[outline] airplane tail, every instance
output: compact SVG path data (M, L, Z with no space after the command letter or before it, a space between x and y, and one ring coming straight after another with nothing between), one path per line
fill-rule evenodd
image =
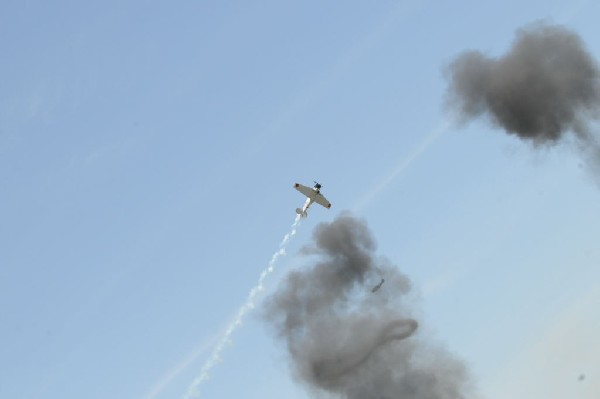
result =
M307 212L302 210L301 208L296 208L296 213L302 217L307 217Z

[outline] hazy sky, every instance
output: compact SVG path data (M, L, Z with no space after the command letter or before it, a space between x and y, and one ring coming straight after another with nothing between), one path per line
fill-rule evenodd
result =
M0 398L134 398L184 398L277 250L304 199L291 185L319 180L333 208L312 207L256 296L256 311L249 311L198 391L201 398L332 398L297 381L285 347L259 315L264 301L280 288L291 270L303 271L311 264L299 250L311 242L313 229L321 222L330 223L345 210L364 221L375 241L374 254L387 258L411 283L412 315L420 326L410 339L427 340L463 363L479 397L487 399L597 399L600 392L600 176L572 132L556 145L535 144L506 133L483 115L456 126L446 108L449 64L466 51L478 51L490 59L501 59L510 49L520 29L538 21L561 26L578 36L595 63L600 59L599 5L591 1L431 2L427 1L331 2L248 1L151 3L138 1L6 1L0 4L0 350ZM598 132L598 121L590 121L589 131ZM385 283L379 291L392 295Z

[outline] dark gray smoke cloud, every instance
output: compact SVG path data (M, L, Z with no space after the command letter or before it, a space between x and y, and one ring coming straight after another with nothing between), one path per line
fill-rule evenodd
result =
M309 265L289 274L276 293L266 300L265 318L281 340L286 344L295 377L315 391L332 392L349 399L461 399L467 397L468 379L463 364L445 351L426 342L418 333L418 324L413 315L410 296L411 284L408 278L387 260L375 254L376 245L365 223L346 213L331 222L318 225L313 232L313 243L301 251L309 258ZM382 276L386 282L375 294L371 288L379 282Z
M599 159L597 136L590 132L590 123L600 116L600 74L597 63L587 51L580 37L575 33L561 26L536 23L518 31L514 43L505 55L498 58L489 57L478 51L470 51L460 54L449 66L447 76L449 80L448 106L458 113L459 118L463 122L485 115L493 123L509 133L537 144L554 144L564 138L566 133L573 132L580 147L590 151L593 157Z

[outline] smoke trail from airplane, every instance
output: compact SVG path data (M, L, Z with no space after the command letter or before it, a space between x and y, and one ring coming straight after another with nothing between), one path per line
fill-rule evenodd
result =
M221 361L221 354L227 345L231 344L231 336L242 325L244 318L249 312L255 308L255 300L259 293L264 290L264 283L269 275L275 270L275 266L278 259L286 254L285 250L290 241L296 233L296 229L300 223L301 216L297 215L291 229L284 237L279 245L279 250L273 254L271 259L267 266L261 273L258 282L250 291L247 300L240 308L234 320L230 323L225 332L213 350L209 358L204 364L198 377L194 379L182 399L191 399L199 397L199 388L201 384L209 378L210 372L215 365Z
M573 132L577 145L593 160L592 168L600 164L600 145L597 134L590 132L590 123L600 118L600 71L597 63L586 49L582 40L577 34L561 26L535 23L517 31L516 39L506 54L498 58L491 58L478 51L467 51L457 56L446 71L449 82L447 106L457 114L460 122L466 122L481 116L487 116L492 124L503 129L508 133L538 145L553 145L567 139L567 133Z
M386 259L375 254L376 245L364 221L355 218L348 214L343 214L330 223L322 223L315 228L312 243L300 252L308 257L309 265L289 273L280 287L266 302L263 318L285 344L294 376L312 390L326 391L348 399L380 398L443 399L462 399L468 396L469 387L467 374L462 363L444 350L416 335L418 324L414 318L411 303L411 284L408 278ZM371 287L379 281L381 275L385 275L385 285L374 293Z

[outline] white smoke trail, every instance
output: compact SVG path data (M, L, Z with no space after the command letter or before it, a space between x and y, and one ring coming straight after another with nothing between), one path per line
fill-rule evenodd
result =
M245 303L240 308L235 319L231 322L226 331L215 347L210 356L203 366L198 377L196 377L189 387L182 399L191 399L199 397L199 387L203 382L209 378L209 372L221 359L221 353L231 341L230 337L242 324L244 318L255 306L254 302L257 296L264 288L264 283L269 274L274 271L277 260L282 256L286 254L285 249L290 240L296 233L296 229L300 222L301 216L297 215L289 233L286 234L279 245L279 250L274 253L268 265L262 272L259 278L257 285L252 288Z

